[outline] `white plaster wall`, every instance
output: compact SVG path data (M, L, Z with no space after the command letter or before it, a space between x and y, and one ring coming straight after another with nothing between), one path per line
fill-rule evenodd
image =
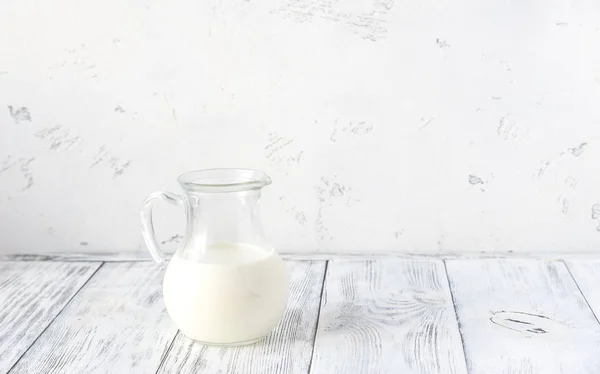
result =
M265 170L275 181L263 194L263 219L269 238L284 252L398 251L411 252L504 251L600 251L600 2L593 0L531 1L417 0L153 0L2 0L0 8L0 252L134 251L143 249L137 213L143 198L155 189L178 190L174 177L187 170L214 167L247 167ZM172 251L183 231L183 214L178 208L161 205L156 209L159 238Z

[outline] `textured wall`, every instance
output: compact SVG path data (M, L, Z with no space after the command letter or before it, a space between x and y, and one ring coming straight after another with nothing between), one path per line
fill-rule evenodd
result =
M249 167L265 170L275 181L263 194L263 219L270 238L283 251L586 251L600 250L600 3L592 0L524 1L265 0L159 0L155 1L5 0L0 3L0 252L85 251L134 251L142 248L137 211L141 200L155 189L179 190L174 177L187 170L211 167ZM183 227L183 214L178 208L161 205L156 211L160 241L175 249Z

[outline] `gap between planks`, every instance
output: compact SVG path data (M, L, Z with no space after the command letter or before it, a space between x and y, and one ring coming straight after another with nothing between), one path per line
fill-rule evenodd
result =
M308 368L308 373L310 373L314 359L316 338L320 320L322 307L323 295L325 289L325 285L330 261L326 260L325 262L323 276L321 284L321 288L320 292L319 301L315 326L313 333L312 346L311 354L309 363Z
M133 373L146 373L155 371L161 356L177 331L167 317L162 300L162 277L165 266L145 262L141 263L112 263L103 265L89 281L73 298L12 369L10 373L104 373L122 372Z
M598 316L600 312L600 294L596 290L594 304L593 306L587 298L594 293L594 288L597 287L599 279L594 279L590 282L588 282L588 277L596 272L599 276L597 277L600 278L600 261L593 264L586 263L582 264L575 262L566 263L563 259L562 261L588 306L592 312L598 324L600 324L600 320ZM580 281L578 281L571 268L572 267L580 276ZM594 267L595 264L595 269L589 267Z
M5 373L14 368L43 334L52 324L80 291L93 277L103 264L91 262L72 263L44 262L39 263L23 262L9 263L0 261L0 269L4 268L0 275L0 295L5 296L0 308L0 373ZM10 341L10 348L5 347Z

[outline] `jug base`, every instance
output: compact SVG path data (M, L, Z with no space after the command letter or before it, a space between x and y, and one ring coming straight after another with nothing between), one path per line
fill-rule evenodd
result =
M188 338L199 344L210 346L223 347L235 347L255 344L256 343L265 339L268 335L266 335L255 339L244 341L238 342L222 343L208 342L194 339L190 337L188 337Z

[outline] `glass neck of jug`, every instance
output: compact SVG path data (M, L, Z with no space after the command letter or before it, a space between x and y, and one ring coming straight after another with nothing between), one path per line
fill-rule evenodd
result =
M186 238L183 245L176 254L182 257L191 260L203 261L210 257L212 252L230 249L251 248L260 248L264 250L271 250L263 231L259 213L261 189L271 181L264 174L245 176L233 168L227 176L208 180L204 179L193 183L181 183L185 191L187 218Z

